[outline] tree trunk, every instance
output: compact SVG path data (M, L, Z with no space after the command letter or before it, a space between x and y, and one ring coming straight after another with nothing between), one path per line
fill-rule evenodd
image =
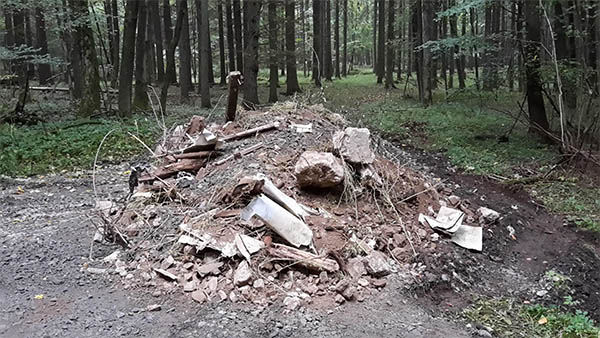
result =
M394 0L388 0L388 31L386 59L386 71L385 88L395 88L393 75L395 54L394 51L395 35L394 31L395 15L395 4Z
M182 31L180 36L179 47L180 62L179 67L179 80L181 96L185 100L189 98L189 92L193 90L191 67L192 60L191 55L190 37L189 20L187 1L182 1L177 4L182 7L183 11Z
M146 48L145 44L146 36L147 8L145 0L138 0L139 4L138 7L137 30L135 45L135 82L133 104L134 111L135 110L143 111L148 109L148 99L146 90L147 84L147 80L145 77L145 66Z
M277 56L278 50L277 41L278 37L277 22L277 3L273 0L269 0L268 7L268 19L269 41L269 67L270 71L269 82L269 102L278 102L277 88L279 83L278 64Z
M348 0L342 0L343 2L343 58L342 63L343 61L342 70L342 76L346 77L348 68L347 67L347 43L348 9Z
M200 80L199 84L201 97L201 106L205 108L209 108L211 107L209 75L210 71L209 72L210 63L206 61L210 59L211 48L209 38L210 32L208 6L208 0L196 0L200 2L199 14L200 30L199 28L200 54L199 75ZM224 46L221 46L221 77L224 82L225 79ZM222 36L222 18L221 23L220 33ZM223 42L221 38L219 42Z
M234 27L235 33L237 60L237 69L241 71L245 72L244 65L244 48L242 34L242 22L241 15L240 0L232 0L233 6Z
M185 19L185 7L178 4L177 8L176 21L176 25L174 30L172 39L169 41L167 51L167 70L166 74L169 74L169 70L175 70L175 61L174 54L181 36L182 26ZM169 86L172 82L166 75L163 82L161 90L160 98L160 102L163 113L167 114L166 113L166 102L168 94L168 90ZM187 0L177 0L177 4Z
M297 74L296 61L296 32L295 28L296 22L296 2L293 0L288 0L285 4L286 26L285 24L286 48L286 64L287 72L286 83L287 87L286 94L291 95L300 91Z
M377 40L378 32L377 34L378 28L378 5L380 2L380 0L374 0L373 5L373 21L372 19L373 25L372 29L373 33L373 55L372 59L373 67L373 71L376 75L377 77L378 73L377 56L378 38ZM366 5L367 7L367 13L368 11L368 1Z
M234 36L232 12L231 4L231 0L227 0L225 4L226 8L225 15L226 13L227 37L228 54L229 64L229 71L232 72L236 70L235 53L235 47Z
M432 70L432 54L430 48L423 48L423 69L422 73L423 77L423 89L424 91L423 102L426 107L432 104L432 92L434 76ZM426 43L432 40L433 33L431 26L434 18L433 11L433 4L428 0L423 0L422 11L422 29L423 43Z
M162 29L160 17L159 0L150 0L148 2L151 20L153 21L153 36L149 38L154 41L157 75L157 79L158 83L162 83L164 81L165 71L163 52L164 51L162 35Z
M132 92L135 48L134 48L136 37L136 30L139 2L136 0L127 0L125 8L125 17L123 39L123 46L129 46L129 48L123 48L122 55L122 63L119 78L119 98L118 102L119 108L119 114L122 116L131 116Z
M322 75L320 69L321 71L322 55L321 42L322 38L321 33L321 14L322 16L321 10L322 6L320 1L313 1L313 54L313 73L312 77L317 87L321 87L321 79Z
M540 58L541 30L541 20L537 1L525 1L525 13L527 36L524 47L526 64L525 62L527 83L527 95L529 114L531 125L530 132L537 132L541 134L537 127L546 130L550 129L546 114L542 92L542 86L540 72L541 65Z
M70 0L69 5L71 9L72 21L74 36L74 41L73 48L79 56L80 63L79 76L82 82L81 84L82 94L79 104L78 116L90 116L92 113L100 108L100 80L98 70L98 63L93 35L88 20L88 2L79 0Z
M3 10L5 26L6 30L5 29L4 40L4 45L7 47L12 47L14 44L14 39L13 22L12 15L10 10L6 8L3 9Z
M378 30L377 53L376 67L377 71L377 83L382 85L385 74L385 62L386 58L385 43L386 39L385 32L385 9L386 9L385 5L386 1L384 0L379 0L378 7Z
M163 0L163 11L164 33L164 39L166 46L170 45L174 37L173 36L171 14L170 0ZM177 77L175 63L175 58L174 53L166 53L167 67L166 66L165 76L169 83L177 83ZM177 41L176 45L179 43ZM168 66L171 65L171 67Z
M423 49L417 48L423 44L423 36L422 32L423 28L422 17L422 4L421 0L416 0L413 5L411 16L412 16L411 24L412 42L412 47L414 58L414 68L416 72L417 82L417 87L419 95L419 99L421 103L424 103L424 94L425 88L424 84L423 63Z
M335 49L336 53L335 60L335 75L338 79L339 78L341 77L340 64L340 27L339 18L340 10L339 1L341 0L334 0L335 2L335 24L334 28L335 34Z
M217 6L218 24L218 35L219 49L220 71L220 84L223 85L226 83L226 78L227 74L226 70L225 45L224 26L223 13L223 6L222 2L218 2Z
M323 59L324 57L323 72L324 76L327 81L332 81L333 73L332 57L331 30L331 0L325 0L323 3L324 13L322 13L322 18L324 21L322 28L324 29L323 34L324 44Z
M36 25L36 46L39 50L39 54L44 55L48 54L48 46L46 33L46 29L45 18L41 7L36 7L35 11ZM38 71L39 81L40 85L46 85L51 75L51 69L50 65L46 63L47 64L38 64Z
M244 96L244 105L246 109L254 109L259 102L258 95L257 80L257 76L259 68L258 57L259 25L260 17L261 1L247 1L247 17L244 17L247 28L245 33L247 44L245 51L245 58L244 63L245 69L244 73L245 77L244 81L245 81L243 92Z

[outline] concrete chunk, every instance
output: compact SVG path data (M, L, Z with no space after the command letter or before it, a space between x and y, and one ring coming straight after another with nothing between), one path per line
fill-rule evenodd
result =
M332 154L327 152L305 151L299 158L295 166L295 173L298 184L302 187L327 188L336 186L343 182L344 178L344 169L341 161Z
M336 132L333 137L333 146L335 151L346 161L355 164L372 164L375 158L375 155L371 149L370 138L370 131L366 128L354 128L350 127L341 132Z
M239 265L234 274L234 284L237 286L241 286L246 285L251 281L252 277L252 271L247 261L242 261Z
M375 251L365 257L365 266L368 274L375 277L379 277L387 275L391 273L391 266L387 263L387 259L384 254L379 252Z

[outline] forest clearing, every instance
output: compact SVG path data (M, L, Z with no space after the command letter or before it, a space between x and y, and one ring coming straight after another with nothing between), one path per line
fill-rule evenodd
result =
M507 337L600 337L600 169L598 107L600 100L600 15L595 1L461 0L103 0L8 0L0 4L0 238L0 337Z

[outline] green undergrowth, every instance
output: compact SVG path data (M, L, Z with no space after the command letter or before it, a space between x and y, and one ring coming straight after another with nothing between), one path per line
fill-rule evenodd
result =
M33 126L19 126L8 124L0 125L0 174L12 176L26 176L79 168L88 169L92 167L96 151L101 141L108 132L113 131L106 139L99 155L99 160L115 162L125 160L136 154L143 152L145 148L128 133L135 135L145 143L152 145L158 132L154 122L144 118L125 120L75 120L51 123L38 124Z
M518 303L516 300L504 298L482 299L463 311L462 316L464 320L493 329L496 336L505 337L542 337L546 338L557 337L574 338L578 337L585 338L599 338L600 332L596 322L591 319L588 313L583 311L571 308L576 304L567 300L560 307L556 306L532 305Z

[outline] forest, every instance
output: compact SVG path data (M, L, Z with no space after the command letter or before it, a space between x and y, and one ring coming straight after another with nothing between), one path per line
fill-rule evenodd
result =
M256 234L270 257L308 261L331 275L304 276L305 271L276 264L259 280L287 292L282 305L291 312L303 301L326 309L316 296L330 297L332 305L375 301L376 315L403 325L414 318L393 316L394 312L422 310L444 313L442 323L435 323L433 313L418 332L424 337L461 336L536 337L597 337L600 317L600 61L600 2L593 0L1 0L0 11L0 220L0 242L15 276L25 273L9 250L30 250L34 242L23 241L10 248L20 230L37 238L36 221L66 222L69 236L56 231L53 241L72 243L57 252L50 246L43 250L51 256L78 255L92 263L93 243L120 245L138 268L115 267L124 281L138 281L137 271L149 286L158 280L180 284L196 303L245 301L256 306L263 299L275 300L255 276L247 286L237 283L243 267L263 272L246 246L239 264L219 248L225 258L215 270L181 281L187 263L200 270L212 256L201 253L195 232L180 225L210 214L223 232L251 223L220 224L243 214L257 189L282 204L265 188L274 185L315 210L332 209L317 221L298 216L323 244L304 251L284 246L285 236L256 228L236 235L236 241ZM418 228L426 218L451 208L483 232L483 251L448 249L449 232ZM401 304L388 300L386 285L395 283L372 271L370 257L382 254L397 273L412 263L408 291L418 301ZM398 327L386 333L355 307L334 320L333 336L405 336ZM352 161L337 142L366 136L374 161ZM302 181L300 161L308 152L318 152L320 179L339 183ZM272 178L250 188L249 172L259 170ZM82 221L66 220L52 212L67 206ZM300 336L320 336L327 325L323 322L310 331L289 331ZM182 236L171 240L163 226L145 227L160 219ZM274 333L251 317L247 319L262 337ZM354 277L352 264L362 256L366 271ZM286 282L296 284L308 297L290 295ZM0 320L0 334L23 327ZM75 234L89 232L93 223L92 248ZM146 337L174 335L143 327ZM124 319L126 330L135 330L136 324L131 314ZM146 193L153 196L140 207L134 197ZM0 290L11 294L10 281L0 278ZM184 333L189 328L172 322L164 321ZM43 269L37 262L30 275L35 277ZM92 212L108 202L110 212ZM282 319L274 309L267 321ZM358 316L363 318L350 325L344 320ZM80 299L81 288L67 296ZM108 259L110 245L99 250ZM347 152L364 152L360 144ZM165 286L161 298L174 292ZM123 224L131 208L135 214ZM93 306L78 304L82 312Z

